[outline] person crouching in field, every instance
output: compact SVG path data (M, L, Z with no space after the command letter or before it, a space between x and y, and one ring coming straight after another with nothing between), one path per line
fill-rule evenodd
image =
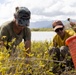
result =
M49 53L53 60L59 61L63 61L67 62L67 60L71 62L68 64L67 65L68 67L70 63L71 65L70 66L74 67L73 66L73 64L70 58L69 60L67 57L70 56L69 50L68 46L66 46L65 42L68 37L69 39L69 37L74 35L76 33L74 32L69 30L65 30L65 27L63 23L61 22L63 21L57 20L53 22L52 25L52 26L54 30L57 34L54 36L53 41L50 47L49 48ZM57 73L58 72L57 68L59 67L59 62L54 62L53 69L52 68L53 73ZM65 65L64 67L61 63L60 67L62 70L63 72L65 69Z
M25 7L17 7L15 8L14 19L13 20L6 22L5 23L1 25L0 38L2 39L0 39L3 43L4 47L5 46L8 50L9 48L13 50L12 48L17 46L18 45L22 42L22 39L24 39L25 49L29 49L27 51L27 53L30 53L31 49L31 32L29 28L27 27L29 26L31 13L29 9ZM14 40L12 44L10 48L9 43L10 41L11 43L14 38L15 40L15 42ZM4 44L4 42L7 42L7 44ZM24 56L28 57L30 56L26 55Z

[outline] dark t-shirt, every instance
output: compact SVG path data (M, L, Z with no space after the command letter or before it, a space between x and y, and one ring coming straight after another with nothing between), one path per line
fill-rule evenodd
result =
M13 29L14 22L12 21L8 21L10 22L7 22L2 25L1 24L1 29L0 34L1 40L5 41L5 43L6 41L8 45L9 42L12 42L12 46L13 45L17 46L22 40L23 39L25 40L23 41L30 40L31 40L31 32L29 28L27 27L25 27L19 35L14 32Z

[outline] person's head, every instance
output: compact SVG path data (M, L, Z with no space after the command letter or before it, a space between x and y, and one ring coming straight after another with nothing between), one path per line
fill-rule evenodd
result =
M52 25L52 26L54 30L59 36L63 36L64 32L64 27L63 23L59 20L57 20L53 22Z
M14 16L16 24L17 25L22 27L29 26L31 13L29 9L25 7L16 7L15 10Z

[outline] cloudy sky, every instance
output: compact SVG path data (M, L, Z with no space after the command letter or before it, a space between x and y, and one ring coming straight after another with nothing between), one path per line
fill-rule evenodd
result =
M13 19L13 15L15 11L15 7L18 6L25 6L26 7L30 10L32 15L31 16L31 22L44 21L48 21L60 19L63 20L67 20L68 16L69 17L72 19L76 19L76 0L0 0L0 25L4 22L8 20Z

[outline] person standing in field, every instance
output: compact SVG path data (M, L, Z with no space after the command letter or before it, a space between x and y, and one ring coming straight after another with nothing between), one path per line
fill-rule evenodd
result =
M53 39L52 43L49 48L49 53L51 56L53 60L60 61L68 60L66 56L70 56L69 49L67 45L65 43L66 39L69 38L69 37L74 35L76 33L74 32L69 30L65 30L65 27L61 20L57 20L53 22L52 25L53 28L56 33L56 34ZM52 70L54 73L58 72L57 67L58 69L59 62L54 62L54 66ZM61 67L64 72L65 66L64 68L61 64L60 68ZM71 63L72 63L72 62L71 61Z
M21 40L24 40L25 48L26 49L28 49L27 52L28 53L32 52L31 51L31 32L29 28L28 27L30 23L30 21L31 13L29 9L25 7L17 7L15 8L14 19L10 21L8 21L6 22L1 25L0 38L2 44L3 42L4 47L5 46L8 50L9 48L13 50L12 48L17 46L18 45L23 41ZM15 39L15 41L13 41L13 43L11 45L12 47L9 46L9 42L12 42L13 39ZM30 56L26 55L24 55L28 57ZM6 43L7 44L4 43L5 41Z
M66 19L69 21L72 29L76 32L76 22L73 22L69 19L71 18Z

